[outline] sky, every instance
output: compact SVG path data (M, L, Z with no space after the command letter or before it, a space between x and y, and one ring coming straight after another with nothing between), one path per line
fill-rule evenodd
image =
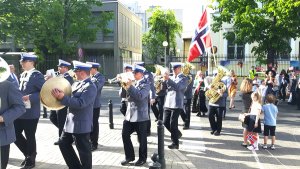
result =
M183 23L182 21L183 27L183 32L191 32L187 34L190 34L194 31L200 19L202 12L202 6L209 0L118 0L120 1L124 4L138 2L138 3L142 10L145 10L149 8L149 6L160 6L164 9L183 9Z

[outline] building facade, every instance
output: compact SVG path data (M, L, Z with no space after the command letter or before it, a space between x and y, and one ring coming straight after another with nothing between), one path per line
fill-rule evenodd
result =
M98 32L96 36L96 40L92 43L86 44L80 44L78 47L78 56L71 59L76 59L78 58L84 61L92 61L100 63L102 65L101 72L108 78L112 78L123 71L123 63L127 63L131 64L136 61L142 61L142 22L140 18L117 0L102 0L103 5L100 7L93 7L91 10L95 16L99 15L103 12L109 12L113 14L113 19L109 21L107 26L113 32L106 34L101 33L103 32ZM51 60L47 60L45 57L46 60L38 65L38 69L40 69L42 73L45 73L47 69L52 69L55 64L56 67L58 58L51 58ZM18 52L22 49L15 47L12 40L8 40L7 42L0 44L0 52ZM25 47L28 51L32 51L33 45L29 45Z

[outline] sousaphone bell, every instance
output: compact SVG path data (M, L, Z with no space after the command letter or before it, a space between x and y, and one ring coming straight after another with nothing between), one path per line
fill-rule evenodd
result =
M65 78L61 77L53 77L46 81L42 87L40 94L41 103L48 109L51 110L59 110L65 107L65 106L61 104L59 100L52 96L51 91L55 88L56 88L63 91L65 95L70 96L72 91L70 83Z
M0 57L0 82L2 82L6 80L10 75L10 69L6 61Z

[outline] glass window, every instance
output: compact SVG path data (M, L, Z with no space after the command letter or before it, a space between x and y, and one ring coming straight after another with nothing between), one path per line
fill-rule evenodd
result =
M235 40L228 39L227 46L227 59L244 59L245 57L245 45L243 44L238 44L233 41ZM234 37L233 39L235 39L235 34Z

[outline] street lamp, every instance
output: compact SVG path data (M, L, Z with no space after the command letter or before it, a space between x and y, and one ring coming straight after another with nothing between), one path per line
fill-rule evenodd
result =
M165 63L165 67L167 67L166 54L166 47L168 46L168 42L167 41L163 41L163 45L165 48L165 54L164 59Z

